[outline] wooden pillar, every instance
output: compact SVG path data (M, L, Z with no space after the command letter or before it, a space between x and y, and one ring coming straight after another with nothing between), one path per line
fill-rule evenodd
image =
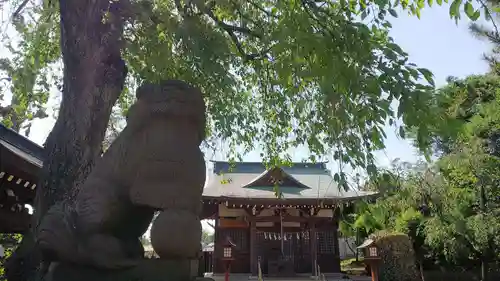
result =
M311 249L310 251L311 255L312 275L315 276L317 271L317 243L316 230L315 223L311 220L309 224L309 233L310 245Z
M218 262L218 258L220 249L219 244L219 238L220 234L219 229L219 207L218 205L217 210L215 217L214 228L214 249L212 255L212 272L214 273L218 273L218 266L219 266Z
M251 219L250 224L250 265L251 273L254 277L258 275L258 271L256 247L256 238L257 233L256 224L255 220Z

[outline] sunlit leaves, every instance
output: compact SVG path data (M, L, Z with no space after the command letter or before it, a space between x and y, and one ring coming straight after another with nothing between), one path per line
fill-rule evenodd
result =
M451 3L449 9L449 14L450 18L457 20L461 19L461 10L463 6L463 11L470 20L475 21L480 17L480 8L474 8L473 1L469 0L449 0L451 1L436 0L437 5L441 6L445 3ZM411 1L407 0L395 0L393 6L396 7L400 7L408 11L412 14L420 18L422 10L425 6L425 0L415 0ZM427 5L431 8L435 2L432 0L427 0ZM485 5L485 15L489 15L491 13ZM487 20L491 20L491 18L486 18Z
M256 149L263 151L263 158L268 163L279 164L288 160L290 149L303 145L308 147L314 160L330 154L343 164L364 168L371 174L376 174L373 152L384 148L385 134L383 128L388 119L394 127L402 120L407 127L418 128L417 141L423 151L430 142L426 135L429 131L428 125L433 123L429 105L434 82L431 72L408 62L408 55L388 36L390 25L386 17L397 17L396 8L402 6L418 16L426 1L346 1L317 3L313 1L266 0L181 1L161 0L156 2L133 1L134 15L127 24L123 39L126 43L123 54L129 69L130 83L115 108L125 112L132 101L134 85L145 80L152 81L171 78L185 80L200 88L205 93L208 110L208 136L210 141L222 141L229 149L227 157L234 158ZM401 137L405 137L405 127L399 129ZM359 22L359 15L365 15L365 21ZM340 172L338 182L346 181Z
M458 257L469 256L490 259L494 253L490 250L500 246L497 236L500 229L500 224L492 219L498 216L500 206L498 180L500 176L500 155L494 146L492 150L490 144L498 139L497 133L500 129L500 97L498 90L500 81L499 77L493 74L478 76L471 76L464 79L450 79L448 85L438 91L434 111L441 115L440 122L435 124L432 133L436 135L435 140L443 154L438 162L438 166L447 184L442 196L441 212L435 217L428 221L426 229L427 236L426 240L430 247L437 251L442 251L448 259L452 260ZM483 191L486 198L480 198Z
M469 18L474 21L478 19L480 15L480 11L478 9L477 11L474 9L472 4L468 0L464 6L464 11Z
M202 2L180 8L169 1L157 1L146 18L137 18L127 30L126 37L129 43L125 53L132 74L139 80L158 80L164 78L173 78L185 80L201 88L206 95L212 136L223 141L231 147L229 156L238 156L237 147L243 152L253 150L258 145L268 163L278 164L288 157L287 153L290 148L306 145L312 153L311 157L320 157L331 152L336 160L368 169L370 173L375 173L372 151L384 148L383 140L385 136L382 128L388 118L398 118L390 105L392 100L401 100L402 112L411 110L410 114L400 114L404 121L417 126L426 126L425 104L430 87L418 83L419 75L417 69L407 62L407 54L388 37L387 22L384 18L386 11L381 10L374 24L368 25L355 21L358 7L331 2L318 6L309 1L256 1L226 0L208 5ZM388 2L380 1L380 7L388 7Z
M9 91L11 95L11 101L3 101L8 104L8 108L4 108L4 114L1 115L3 124L17 131L24 129L28 136L32 120L38 118L47 118L46 107L49 96L49 92L53 86L50 82L53 75L50 70L53 63L60 58L58 23L54 18L54 9L36 7L29 10L28 14L13 19L12 23L20 38L7 38L5 46L11 53L12 58L0 58L0 69L2 76L10 78L7 88L1 91Z
M3 233L1 234L0 235L0 243L5 251L4 256L0 258L0 280L3 281L7 281L6 277L5 266L6 262L8 259L12 254L16 247L20 242L22 238L22 234L11 234Z

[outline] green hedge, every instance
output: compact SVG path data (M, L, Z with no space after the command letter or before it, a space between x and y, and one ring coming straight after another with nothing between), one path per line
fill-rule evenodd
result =
M399 233L395 233L382 231L373 234L369 237L373 239L379 250L379 253L382 259L379 265L379 281L416 281L420 280L420 276L416 266L415 255L411 241L407 235Z

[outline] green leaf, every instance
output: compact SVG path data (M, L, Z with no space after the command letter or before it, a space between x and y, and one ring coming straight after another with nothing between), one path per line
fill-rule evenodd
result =
M454 0L451 5L449 10L449 14L451 18L458 18L460 17L460 13L459 8L460 10L460 5L462 4L462 0Z
M367 165L367 171L369 175L375 175L377 172L377 168L374 164L371 164Z
M430 121L425 114L429 97L421 93L428 84L416 77L416 69L407 65L408 55L389 35L391 25L385 18L388 14L397 18L396 6L411 9L418 17L426 2L404 0L392 8L389 0L363 1L344 1L349 8L342 5L325 5L321 7L321 25L311 17L310 11L298 9L294 1L285 3L258 1L252 5L231 5L223 1L214 1L213 15L204 10L185 17L172 10L172 1L156 1L153 9L143 6L137 15L137 24L130 25L122 35L128 47L123 49L122 56L128 67L128 75L124 90L110 116L110 127L124 123L124 116L135 99L134 90L143 81L159 81L167 77L175 77L203 90L206 103L207 124L206 133L211 145L222 143L228 146L225 158L238 159L258 149L263 161L275 164L288 161L291 156L287 152L296 147L307 146L313 157L322 158L333 147L342 147L342 153L336 157L354 166L372 171L377 168L373 163L374 152L383 146L385 120L395 115L389 105L398 100L404 101L397 115L415 126L428 126ZM51 87L45 73L60 73L51 68L61 57L57 11L40 9L25 17L26 23L20 22L15 24L19 46L5 46L12 54L13 59L1 70L12 77L16 103L13 107L19 112L20 120L1 119L6 124L22 123L43 115L34 114L46 105ZM378 24L349 21L353 15L367 15L370 10L378 10ZM387 100L386 104L375 102L361 110L353 100L364 96L370 101ZM236 32L234 36L220 25L224 22L234 24L245 32ZM252 54L261 54L274 60L258 58L254 60ZM375 132L364 135L353 133L366 131ZM123 128L119 126L114 130L115 135ZM55 81L60 84L64 80L59 77ZM346 181L339 175L340 182Z
M339 181L340 183L340 175L337 173L335 173L334 176L334 181L338 183Z
M400 137L404 139L406 137L405 130L403 126L400 126L399 129L399 135L402 136Z
M475 12L475 11L471 3L471 1L470 3L469 1L464 4L464 11L468 17L472 20L474 16Z
M475 11L471 18L472 21L475 21L479 19L481 13L479 8L478 10Z
M431 71L425 68L417 68L418 71L423 75L426 80L430 85L435 86L435 81L434 83L433 75Z
M388 10L389 12L393 17L398 18L397 12L393 9L390 9Z
M429 7L432 7L433 4L433 0L427 0Z

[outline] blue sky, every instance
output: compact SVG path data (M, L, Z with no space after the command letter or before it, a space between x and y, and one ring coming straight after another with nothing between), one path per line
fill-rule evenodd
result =
M472 74L479 74L487 71L487 65L481 58L482 54L488 51L490 47L487 43L479 40L470 35L467 28L469 22L465 20L460 21L457 26L454 20L449 19L448 6L424 9L420 20L413 16L409 16L401 11L398 18L393 20L393 27L391 35L394 39L410 56L410 60L420 67L428 68L434 73L437 86L444 84L446 77L451 76L463 77ZM387 149L376 154L379 165L386 165L396 158L406 161L417 161L417 154L408 141L399 139L389 127L387 131L388 138L386 142ZM44 120L38 120L33 125L30 139L40 144L43 143L54 123L53 119L49 118ZM307 157L307 149L296 149L293 154L293 160L299 161ZM248 154L244 159L246 161L259 161L259 152ZM215 155L218 161L224 158L220 155ZM330 167L335 170L335 164Z

